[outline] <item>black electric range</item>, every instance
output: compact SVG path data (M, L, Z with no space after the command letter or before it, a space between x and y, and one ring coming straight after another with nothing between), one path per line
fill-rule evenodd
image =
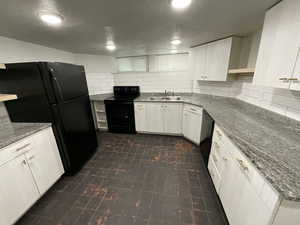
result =
M107 121L108 125L108 129L110 132L121 133L136 133L135 125L134 108L134 99L140 95L140 90L139 86L114 86L113 91L114 89L114 96L110 98L104 100L106 111Z

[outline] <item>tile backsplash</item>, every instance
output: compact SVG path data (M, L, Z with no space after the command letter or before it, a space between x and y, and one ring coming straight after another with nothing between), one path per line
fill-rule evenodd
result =
M205 82L195 81L194 84L194 89L193 89L195 93L208 94L231 97L239 99L252 104L288 117L296 120L300 121L300 92L287 90L278 88L267 87L261 86L257 86L252 84L252 77L241 77L234 81L222 82Z

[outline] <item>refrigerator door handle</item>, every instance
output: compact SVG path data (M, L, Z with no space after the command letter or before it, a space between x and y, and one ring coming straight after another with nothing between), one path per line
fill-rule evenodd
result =
M60 98L63 99L63 96L60 84L59 83L57 80L57 78L53 76L53 79L58 91Z

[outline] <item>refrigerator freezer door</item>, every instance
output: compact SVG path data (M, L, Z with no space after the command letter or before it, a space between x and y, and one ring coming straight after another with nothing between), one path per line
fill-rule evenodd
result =
M97 147L97 139L94 125L91 110L90 102L88 96L83 96L72 100L52 106L58 109L52 111L56 111L57 115L55 115L56 119L59 120L59 126L58 128L62 134L63 138L63 144L66 152L68 156L69 166L71 168L64 168L70 174L77 172L92 155L95 151Z
M83 66L69 64L61 63L47 63L52 77L52 81L56 96L57 102L62 102L66 101L82 96L88 95L88 90L87 85L84 68Z

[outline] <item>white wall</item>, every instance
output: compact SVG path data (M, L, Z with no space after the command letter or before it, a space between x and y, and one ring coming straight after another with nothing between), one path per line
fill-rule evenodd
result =
M85 66L86 74L88 85L90 95L94 94L98 94L112 92L113 81L112 70L113 66L112 61L112 57L106 56L89 55L79 54L74 54L70 52L63 51L43 46L30 43L7 38L5 37L0 37L0 63L13 63L18 62L41 61L55 61L60 62L80 64Z
M140 86L141 92L164 92L165 90L169 91L180 92L192 92L193 82L189 72L147 72L143 73L126 73L114 74L114 85L136 85Z
M74 56L72 53L51 48L46 47L39 45L7 38L3 37L0 37L0 62L3 63L28 62L26 61L56 61L70 63L74 63Z
M113 66L114 65L113 58L109 56L92 55L80 54L76 54L75 57L75 63L78 64L84 65L85 69L88 86L90 95L107 93L111 93L112 92L112 88L114 84L112 72Z

